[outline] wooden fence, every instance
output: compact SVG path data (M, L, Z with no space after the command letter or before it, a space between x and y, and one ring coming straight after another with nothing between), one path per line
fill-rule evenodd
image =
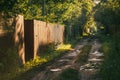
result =
M15 22L15 26L11 28L15 29L13 30L14 31L10 33L11 35L11 37L8 33L7 35L8 37L5 36L4 41L4 42L3 42L2 38L4 37L0 36L1 41L0 42L0 49L2 49L3 45L9 46L6 44L8 41L9 43L12 47L16 47L18 53L20 58L20 62L22 62L24 64L26 61L36 57L36 56L38 53L41 54L41 53L39 53L41 45L42 46L47 45L50 43L61 43L63 42L64 30L64 26L59 24L55 24L43 22L44 21L34 20L24 20L24 17L20 15L19 15L13 20L16 20L12 22ZM2 43L6 43L5 44L4 44ZM1 51L0 53L1 55Z
M63 41L64 26L63 25L48 23L42 21L36 20L25 20L24 24L25 24L24 28L25 32L25 50L26 60L28 60L32 58L35 58L38 53L40 53L39 50L41 46L48 45L50 43L57 43L55 44L60 43L64 42Z
M61 43L63 42L64 30L64 26L59 24L55 24L43 22L44 21L34 20L24 20L24 17L20 15L18 15L14 20L13 18L14 22L13 20L14 24L14 26L10 28L14 29L12 33L7 33L7 35L2 33L0 33L0 50L4 48L3 46L5 46L5 48L16 47L18 53L20 58L20 62L22 62L24 64L26 61L32 59L30 58L35 58L38 53L41 54L39 51L41 50L40 46L48 45L50 43ZM0 53L0 55L2 55L2 51L0 51ZM11 46L8 46L9 45Z

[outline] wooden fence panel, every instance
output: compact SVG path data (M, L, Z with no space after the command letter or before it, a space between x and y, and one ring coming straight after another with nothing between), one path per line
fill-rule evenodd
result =
M47 23L45 22L39 21L39 28L40 26L39 32L40 36L39 34L39 45L45 45L49 43L49 36L50 32L49 34L49 28L47 27Z
M58 43L62 43L63 42L64 30L64 26L62 25L57 24L53 24L49 23L49 26L48 26L50 30L50 42Z
M54 24L49 23L48 25L50 32L50 43L53 43L55 40L55 31Z
M38 26L40 26L39 21L35 20L33 22L33 30L34 28L33 32L35 32L33 34L34 38L33 36L34 40L34 44L33 42L34 46L34 50L33 53L34 51L34 56L35 58L38 52L39 44L40 32L39 31L40 27Z

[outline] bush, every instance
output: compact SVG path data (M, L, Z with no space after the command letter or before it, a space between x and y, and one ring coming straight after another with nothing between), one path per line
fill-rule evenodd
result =
M18 62L19 57L18 56L17 52L15 48L10 48L6 50L3 49L1 50L3 53L0 60L1 60L1 66L4 66L1 71L5 72L14 71L15 67L17 67L19 65Z
M19 57L18 58L17 50L14 48L4 49L4 48L0 50L2 53L0 57L0 76L1 74L0 80L7 80L14 76L13 74L10 73L15 73L18 69L19 65L20 66L18 61Z
M107 45L109 48L109 50L105 51L107 50L103 50L103 51L106 55L105 56L105 60L102 65L100 71L100 75L102 75L102 80L118 80L120 77L119 75L120 71L120 59L119 61L120 57L120 45L119 41L120 43L120 38L119 34L115 34L117 35L112 35L114 36L110 39L108 40L110 41L109 45ZM104 46L106 46L105 44ZM105 49L104 47L103 49Z

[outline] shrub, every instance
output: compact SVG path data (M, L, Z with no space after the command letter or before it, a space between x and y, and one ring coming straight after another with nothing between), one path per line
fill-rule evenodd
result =
M66 69L54 80L79 80L78 77L78 71L74 69L70 68Z
M118 80L120 77L119 75L120 71L120 59L119 61L120 55L120 45L119 41L120 43L120 38L119 34L115 35L112 35L114 36L110 39L108 40L110 41L109 45L107 45L109 48L109 50L105 51L107 50L103 50L103 51L106 55L105 56L105 60L102 65L100 71L100 75L102 75L102 80Z
M18 60L19 58L17 52L15 48L10 48L8 49L1 49L2 54L3 53L1 57L0 55L0 76L1 74L0 80L7 80L13 77L14 75L10 73L15 73L18 69L19 65L20 67Z

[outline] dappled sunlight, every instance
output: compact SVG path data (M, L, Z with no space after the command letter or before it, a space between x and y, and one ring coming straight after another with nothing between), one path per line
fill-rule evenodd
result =
M29 69L35 66L39 65L43 63L48 62L47 58L42 58L38 56L35 57L37 58L32 59L29 61L25 63L24 67L27 69Z
M24 66L23 71L25 71L25 72L35 67L36 66L43 64L52 60L56 57L60 56L64 51L71 50L72 49L71 46L73 45L69 44L60 44L55 50L49 53L45 54L42 56L37 56L33 59L29 60L31 61L26 62Z
M11 0L1 0L0 3L1 7L0 8L0 80L118 80L120 76L119 77L120 69L120 59L119 61L120 55L120 19L119 21L120 13L119 15L120 9L120 0L19 0L15 1Z
M56 57L57 57L65 51L73 49L70 47L73 45L69 44L60 44L56 49L51 52L49 52L41 56L37 56L33 59L32 59L29 61L25 63L24 68L25 71L32 69L34 67L42 64L50 61L51 60L52 60Z
M102 30L106 28L104 26L100 26L101 31Z
M48 22L44 22L39 20L25 20L25 26L24 27L25 27L25 30L24 31L25 31L25 37L24 38L25 38L25 58L26 58L26 61L29 61L31 58L35 58L37 56L37 54L41 56L42 55L42 52L44 54L45 51L47 53L47 52L51 52L52 50L50 50L53 46L52 45L50 49L46 47L52 44L54 45L54 44L62 43L63 42L63 38L64 38L63 32L64 33L64 25L62 25L57 23L56 25L55 23L48 23ZM28 29L29 26L30 28ZM48 51L47 49L49 49Z
M88 34L84 32L83 31L83 36L88 36Z
M72 47L71 46L73 45L69 44L62 44L58 46L56 50L72 50Z

